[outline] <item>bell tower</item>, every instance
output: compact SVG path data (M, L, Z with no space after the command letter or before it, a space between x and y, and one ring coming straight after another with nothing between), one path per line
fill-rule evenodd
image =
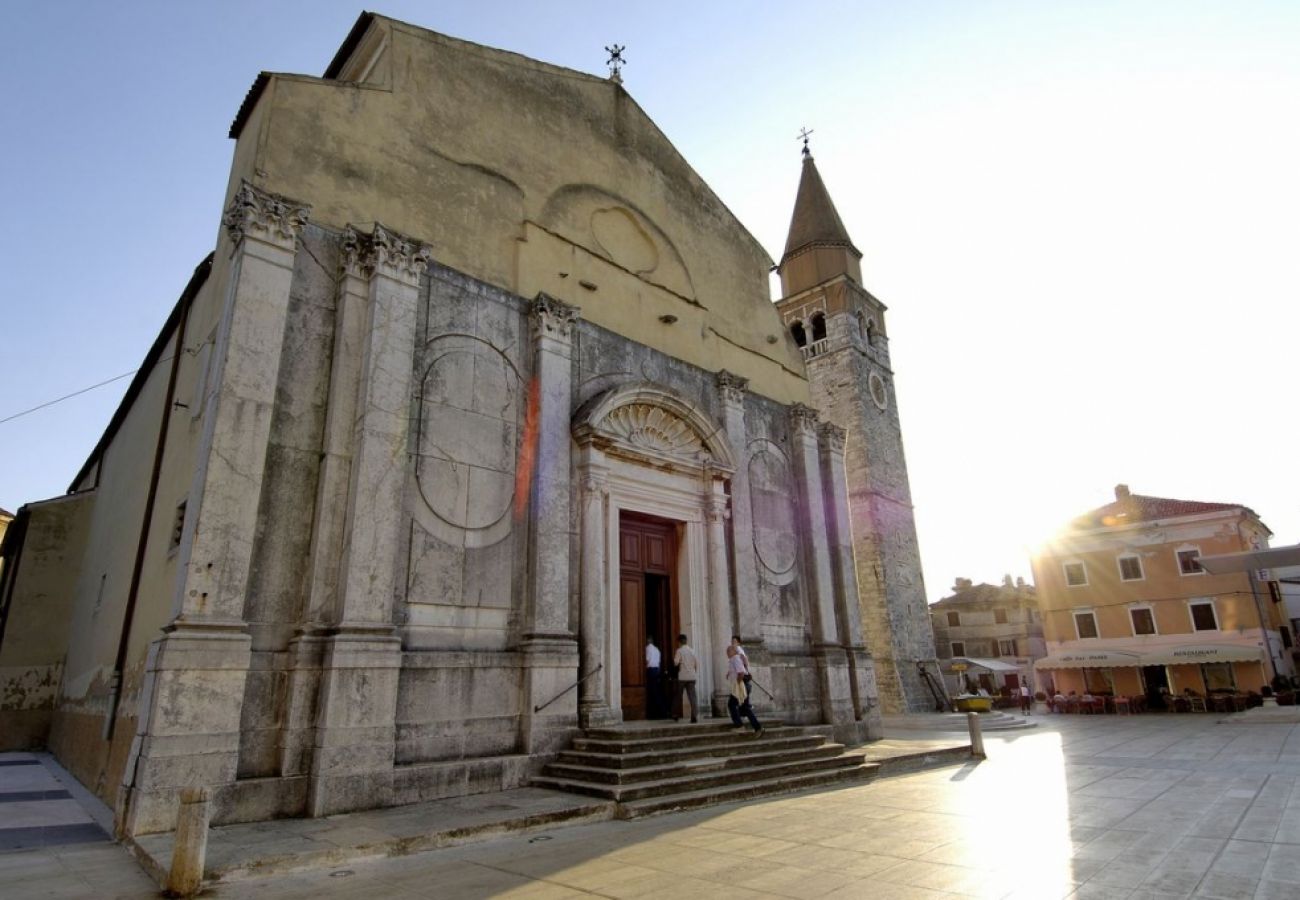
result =
M884 713L930 711L937 703L920 665L938 675L935 647L924 588L885 322L886 306L861 286L860 253L851 241L817 169L805 138L801 176L786 246L778 267L784 296L777 304L784 324L802 350L814 403L821 417L847 431L846 462L851 523L864 637L874 660L881 705Z

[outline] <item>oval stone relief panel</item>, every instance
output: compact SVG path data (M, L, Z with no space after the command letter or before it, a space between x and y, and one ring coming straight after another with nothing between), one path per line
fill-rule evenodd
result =
M415 478L421 503L414 504L416 519L433 535L453 545L488 546L509 532L516 460L519 411L522 389L520 376L508 358L493 346L472 337L455 335L434 339L426 357L429 361L421 382L415 467Z
M753 542L758 559L773 583L786 584L793 580L797 551L797 539L793 507L791 501L793 485L787 460L778 446L768 441L754 442L748 465L753 527Z

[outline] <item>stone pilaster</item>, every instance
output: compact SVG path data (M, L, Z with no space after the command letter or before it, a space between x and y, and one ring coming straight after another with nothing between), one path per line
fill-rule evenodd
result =
M736 591L736 626L753 663L753 656L761 656L762 634L759 605L759 584L753 539L753 517L749 482L748 439L744 416L744 403L749 381L724 370L716 375L722 409L723 429L736 460L736 469L732 476L731 504L732 560ZM720 652L720 647L709 650Z
M533 346L533 381L531 397L535 442L530 452L533 466L529 503L529 587L521 645L524 657L526 711L522 738L526 752L549 753L559 749L577 723L577 690L555 699L576 681L579 664L577 648L569 621L570 497L571 340L580 309L539 293L533 304L530 317Z
M823 423L818 430L823 478L826 491L828 528L831 551L837 626L840 642L846 651L854 716L861 726L860 740L879 738L883 732L873 662L864 640L859 603L848 500L845 460L846 432L832 423Z
M360 376L351 439L352 449L342 550L333 610L322 610L329 620L323 648L308 811L313 816L392 803L396 704L401 662L401 643L393 624L393 602L399 591L399 554L408 453L409 412L419 284L431 256L428 247L376 224L368 240L360 241L344 263L369 275L364 335L361 346Z
M150 647L136 735L125 771L123 829L131 835L174 828L177 792L187 786L223 787L236 778L241 711L251 643L243 616L282 349L298 236L310 213L310 207L243 182L223 218L230 244L229 283L212 356L211 383L180 547L171 623Z
M812 627L813 653L818 673L823 721L836 727L836 738L852 740L856 731L847 659L837 628L830 538L826 514L826 495L823 484L817 435L817 413L809 407L796 403L790 410L791 455L797 486L800 527L803 537L804 583L807 593Z
M728 661L722 649L729 641L734 629L727 553L726 522L728 515L728 504L719 479L713 479L705 499L704 510L706 526L707 554L709 589L708 598L709 622L714 646L706 648L707 656L714 668L714 684L711 701L713 716L727 716L727 698L729 693L728 672Z
M310 570L301 607L301 625L289 646L286 715L280 738L280 770L283 775L308 774L311 769L321 666L328 625L337 621L339 568L345 544L345 530L363 348L365 344L370 292L370 236L349 225L343 234L330 380L309 557Z
M582 727L587 728L617 723L621 719L613 710L606 695L607 673L596 674L596 668L610 658L607 633L609 602L608 594L607 541L609 490L603 452L588 443L583 447L579 471L581 489L580 658L579 716Z

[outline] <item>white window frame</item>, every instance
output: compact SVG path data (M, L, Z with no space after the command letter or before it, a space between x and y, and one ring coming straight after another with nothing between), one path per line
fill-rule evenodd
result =
M1153 608L1151 604L1144 603L1142 604L1135 604L1128 607L1130 625L1134 637L1140 637L1158 635L1159 631ZM1139 634L1136 630L1136 625L1133 618L1133 613L1140 610L1146 610L1151 614L1152 628L1152 632L1148 635Z
M1063 574L1067 588L1087 587L1089 583L1086 564L1081 560L1062 561ZM1083 575L1083 581L1077 584L1071 583L1069 573L1069 566L1079 566Z
M999 653L999 658L1014 658L1018 655L1014 639L996 639ZM1003 644L1009 644L1011 648L1009 651L1004 650Z
M965 650L965 641L951 641L952 655L954 657L965 657L966 653Z
M1125 553L1119 555L1116 559L1117 568L1121 582L1133 582L1145 580L1145 569L1140 555L1135 553ZM1138 567L1139 575L1135 578L1127 578L1124 573L1123 566L1123 561L1130 559L1136 560Z
M1076 608L1071 611L1072 619L1076 632L1077 639L1084 640L1098 639L1101 637L1098 619L1094 608L1088 607L1086 608ZM1078 616L1085 614L1091 616L1093 620L1095 635L1088 637L1084 637L1081 633L1079 627Z
M1190 625L1193 633L1199 633L1210 629L1197 629L1194 615L1192 611L1192 606L1203 605L1210 606L1215 625L1213 630L1217 632L1221 630L1221 624L1218 619L1217 610L1217 606L1213 598L1190 598L1187 604Z
M1198 570L1193 572L1187 572L1183 570L1182 562L1180 556L1182 554L1191 551L1195 551L1197 560L1199 560L1201 553L1199 546L1187 544L1179 547L1175 549L1175 563L1181 577L1197 577L1205 574L1204 568L1199 566L1198 561Z

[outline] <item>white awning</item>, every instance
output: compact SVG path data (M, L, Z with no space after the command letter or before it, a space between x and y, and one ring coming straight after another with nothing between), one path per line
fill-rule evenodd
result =
M1098 650L1078 650L1062 651L1036 660L1033 666L1037 669L1098 668L1121 667L1138 667L1146 664L1139 654L1115 650L1096 649Z
M1141 657L1143 665L1172 665L1229 662L1262 662L1263 648L1229 644L1197 644L1176 646L1144 652Z
M1221 574L1273 568L1300 565L1300 544L1272 549L1197 557L1197 561L1204 569L1212 574Z
M972 668L980 668L991 672L1014 673L1019 672L1019 667L1015 665L1006 663L999 660L978 658L958 657L960 658L954 658L953 662L963 662L967 664Z

